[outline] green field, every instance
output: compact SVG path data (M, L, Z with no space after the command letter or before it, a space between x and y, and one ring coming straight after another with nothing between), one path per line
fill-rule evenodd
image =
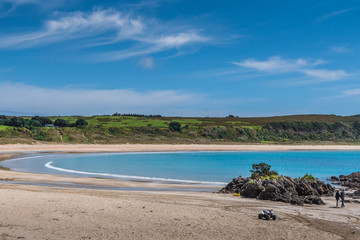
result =
M183 126L187 125L191 128L196 128L210 126L230 126L235 127L237 126L258 129L262 127L259 125L252 125L248 122L238 121L234 121L234 119L218 118L178 118L164 117L154 118L140 117L118 116L104 116L84 117L78 116L76 117L72 116L70 117L49 117L54 121L59 118L69 121L70 123L74 123L79 118L83 118L88 121L90 127L91 126L118 127L122 128L151 127L168 128L169 123L173 121L179 122Z
M28 142L33 143L38 141L72 143L198 143L262 143L266 144L287 143L341 143L360 143L360 116L347 117L332 115L296 115L291 116L266 117L262 118L244 118L234 117L216 118L204 117L200 118L129 116L93 116L89 117L77 116L48 117L54 122L59 118L68 121L72 127L15 127L0 125L0 143ZM168 125L172 122L178 122L181 126L181 131L171 131ZM80 118L85 119L89 125L79 127L75 127L75 122ZM32 117L23 117L29 122ZM10 120L11 116L6 118Z
M0 125L0 131L5 131L13 129L14 128L10 126Z

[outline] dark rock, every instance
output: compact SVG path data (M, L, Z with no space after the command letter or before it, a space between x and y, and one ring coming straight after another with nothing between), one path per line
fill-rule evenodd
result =
M335 176L331 176L331 178L327 180L329 180L335 182L339 182L339 178Z
M303 205L304 203L304 197L296 196L297 195L293 196L292 197L290 203L290 204L297 205Z
M244 178L240 176L237 178L235 178L228 184L222 189L221 188L220 193L240 193L240 190L242 186L243 185L249 180Z
M299 196L315 195L319 195L319 194L316 190L312 185L312 184L308 182L305 180L300 180L296 187L296 190ZM318 187L317 184L316 187Z
M360 199L360 190L358 190L352 193L346 193L346 196L354 199Z
M295 180L289 177L281 176L277 179L271 180L244 178L240 176L240 177L234 179L222 189L218 192L223 193L240 193L241 196L251 198L256 198L262 200L266 200L279 201L299 205L303 205L304 203L311 204L317 204L322 205L324 203L319 196L333 196L334 192L334 188L329 184L327 184L317 179L311 182L304 180Z
M241 196L251 198L256 198L264 189L264 187L257 181L251 181L242 185L240 192Z
M318 196L310 195L312 196L306 196L304 199L304 203L310 204L325 205L325 204L322 199Z
M339 178L339 184L342 186L347 187L351 189L354 189L359 190L360 188L360 172L355 172L351 174L346 176L344 175L340 175Z
M258 199L265 200L272 200L276 198L279 194L280 191L279 190L275 185L270 183L271 184L267 184L267 185L264 190L265 191L260 192L260 193L257 197Z
M359 205L360 201L355 199L356 200L352 199L345 199L344 202L347 203L358 203Z

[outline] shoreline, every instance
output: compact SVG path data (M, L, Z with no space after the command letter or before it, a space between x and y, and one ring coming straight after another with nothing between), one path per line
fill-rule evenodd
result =
M83 144L37 144L33 145L19 144L14 144L10 145L0 145L0 161L23 155L34 154L56 153L60 154L71 153L126 153L147 152L151 153L156 152L216 152L227 151L232 152L251 151L266 151L270 152L283 151L360 151L360 146L348 145L274 145L270 144L228 145L213 145L191 144L181 144L177 145L167 144L131 144L109 145L93 144L95 145ZM9 179L14 182L23 182L35 185L38 183L44 184L48 183L48 186L64 183L77 185L98 187L99 188L106 188L110 187L123 189L127 188L138 189L160 189L164 190L169 189L215 189L219 190L224 185L215 185L180 183L171 183L142 180L138 180L118 179L101 177L75 176L70 175L23 172L16 171L4 168L0 168L0 180Z
M183 183L169 182L162 182L147 180L133 180L92 176L80 176L68 174L63 174L41 173L17 171L0 167L0 184L38 185L41 185L47 187L63 187L74 188L97 189L104 189L136 191L142 190L151 191L187 191L191 192L195 191L200 192L210 192L217 191L224 186L221 185L211 184ZM2 153L0 149L0 162L19 156L25 156L28 154L35 154L50 153L48 150L45 152L36 151L32 152L27 151L25 152L22 151L9 153ZM68 151L57 151L52 153L60 154L69 153ZM81 150L80 151L75 153L88 153ZM104 152L91 152L89 153L102 153Z
M10 144L8 145L0 145L0 153L26 153L41 152L45 153L47 152L52 153L56 152L67 153L81 153L124 152L160 152L183 151L360 151L360 145L289 145L267 144L250 144L238 145L192 144L123 144L113 145L91 144L36 144L32 145L22 144Z

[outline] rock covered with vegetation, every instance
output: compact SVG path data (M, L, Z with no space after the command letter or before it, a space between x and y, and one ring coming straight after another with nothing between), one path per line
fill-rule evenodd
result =
M235 178L220 191L220 193L240 193L241 197L254 198L262 200L266 200L279 201L297 205L310 204L316 204L323 205L324 203L320 197L321 196L332 196L334 193L334 188L329 184L325 184L324 182L309 175L305 175L304 177L295 179L285 176L280 176L269 170L271 166L264 163L253 164L252 177L246 178L241 177ZM264 173L261 169L268 171Z

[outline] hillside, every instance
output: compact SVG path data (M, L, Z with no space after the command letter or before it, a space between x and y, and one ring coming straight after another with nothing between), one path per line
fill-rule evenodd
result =
M286 116L247 118L230 117L220 118L194 118L147 116L100 116L84 117L80 116L43 118L39 117L26 117L18 118L6 116L0 116L0 144L13 143L53 142L66 143L102 143L106 144L117 143L204 143L291 143L360 143L360 116L347 117L332 115L294 115ZM44 123L51 123L64 124L63 127L44 127ZM171 122L180 123L177 128L168 128ZM77 119L84 119L86 124L78 125Z

